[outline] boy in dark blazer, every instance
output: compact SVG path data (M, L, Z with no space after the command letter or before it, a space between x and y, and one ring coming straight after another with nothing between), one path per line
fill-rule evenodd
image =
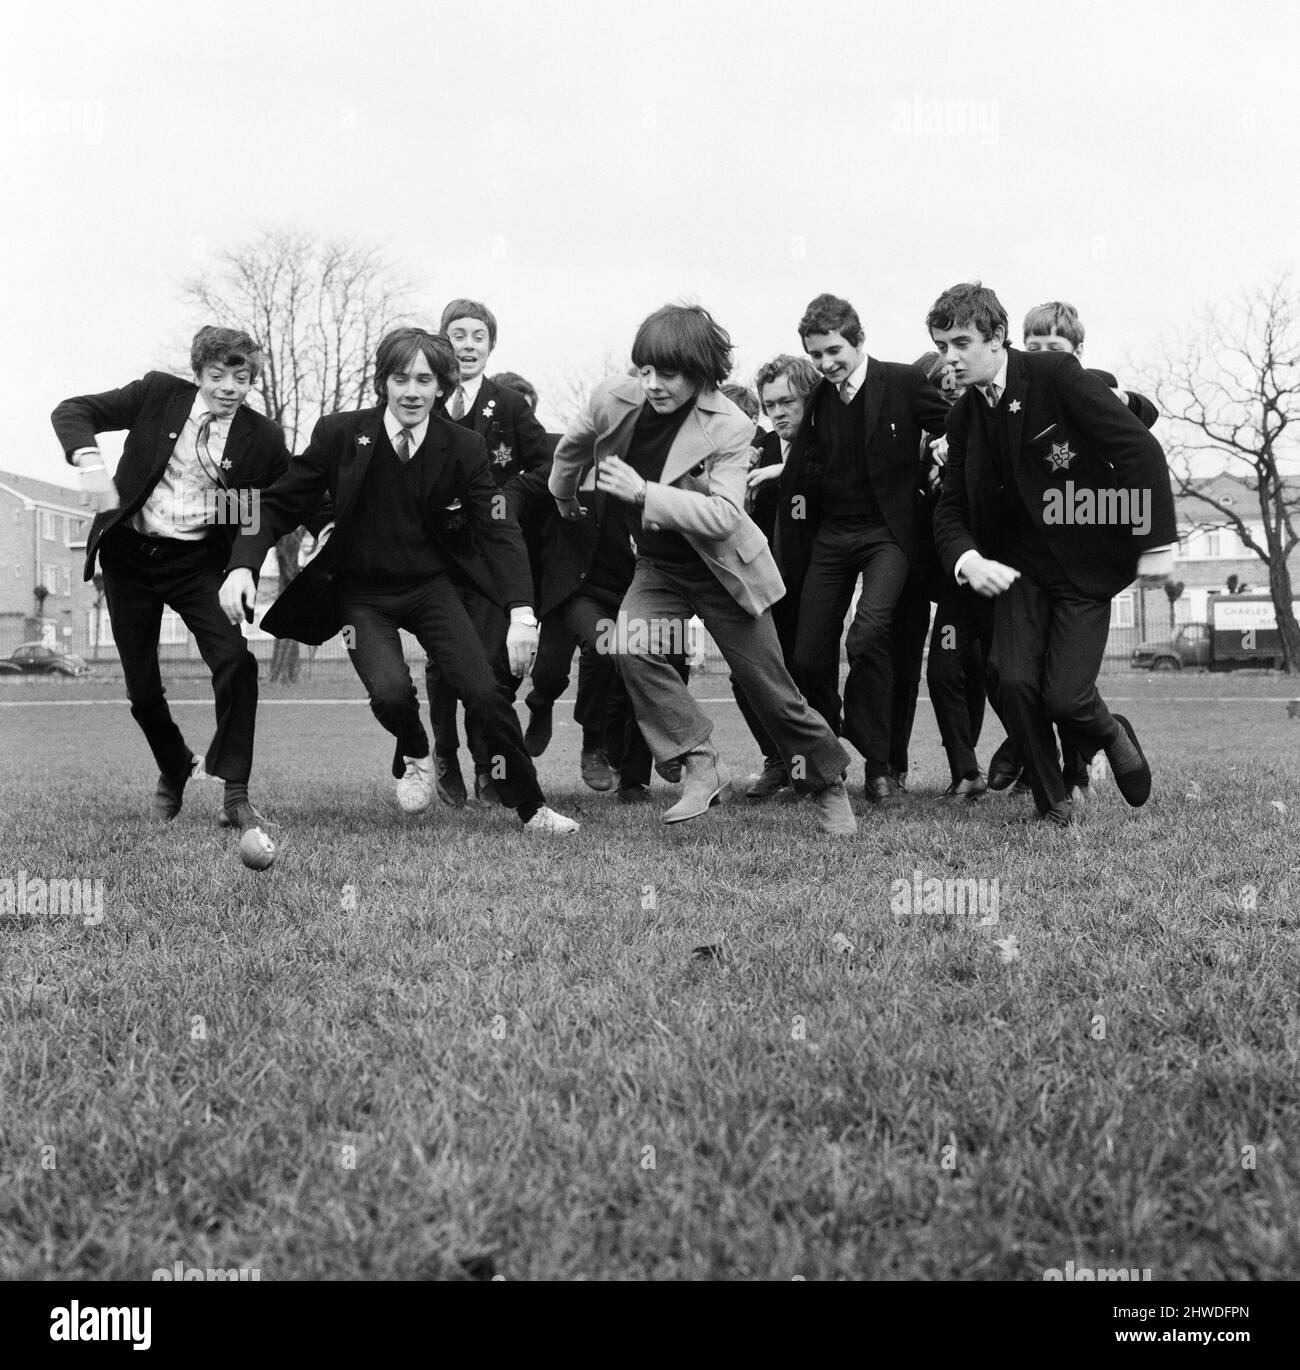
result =
M1138 577L1145 584L1160 584L1171 571L1176 519L1162 447L1102 380L1084 371L1074 357L1060 353L1023 354L1006 348L1007 315L994 293L975 282L945 291L926 317L932 340L966 391L953 407L947 431L948 455L942 495L934 517L935 540L945 573L995 601L989 677L999 710L1029 774L1040 817L1064 826L1074 818L1053 733L1054 723L1087 757L1104 748L1122 796L1133 806L1144 803L1150 792L1150 770L1130 723L1108 711L1095 685L1109 629L1111 597Z
M509 620L505 643L511 667L520 676L530 668L538 643L531 576L519 529L491 476L482 439L431 412L440 393L455 387L458 368L447 340L416 327L391 331L379 344L375 361L376 389L385 402L375 408L326 416L317 424L307 449L293 460L283 478L263 494L261 527L237 538L221 593L221 607L233 622L253 606L257 570L273 541L328 493L336 525L327 543L267 612L262 626L273 634L316 645L341 631L378 721L397 739L392 767L399 806L414 814L427 808L433 795L433 770L414 686L403 655L399 629L411 631L451 685L481 719L501 797L531 833L574 833L579 825L546 807L515 713L497 686L484 646L463 604L462 587L471 586Z
M512 515L518 520L520 509L520 477L547 464L553 447L527 399L515 389L486 377L484 372L497 340L497 321L490 308L478 301L458 297L448 303L442 312L440 330L450 342L460 369L455 385L439 406L443 417L480 436L485 443L491 477L505 495ZM426 678L434 738L436 791L444 802L459 807L468 799L457 755L459 743L456 720L457 701L435 661L426 664ZM503 695L512 703L520 682L510 674L504 651L505 618L500 609L469 586L462 586L465 606L485 645ZM492 778L489 748L467 711L466 733L475 763L475 794L486 803L501 802Z
M106 496L110 505L95 516L88 539L84 578L92 579L97 557L102 567L106 600L133 716L145 734L160 771L153 801L154 814L168 822L180 812L187 780L203 773L226 782L219 823L242 830L265 822L248 800L258 694L257 665L238 626L220 611L217 596L226 559L239 528L257 523L257 495L284 473L288 457L281 428L243 403L264 364L253 338L233 329L207 326L194 335L191 351L193 382L155 371L117 390L66 399L53 410L52 422L68 461L82 470L85 487ZM203 759L191 752L167 705L157 657L163 607L177 611L193 636L212 675L217 729ZM95 440L98 433L126 429L128 435L114 478L109 478Z
M918 512L922 432L942 433L948 409L938 392L915 367L868 358L860 317L847 301L826 293L812 300L798 326L804 349L823 378L811 397L782 478L777 541L779 563L791 606L798 604L793 653L794 675L808 701L865 756L865 797L874 804L892 809L901 803L901 793L891 763L895 698L893 620L910 573L921 569ZM846 645L850 664L841 711L838 683L840 638L859 573L864 583Z
M1026 352L1068 352L1082 360L1085 331L1077 310L1068 301L1049 301L1028 310L1022 328L1023 347ZM1115 375L1096 368L1086 368L1111 388L1148 430L1157 421L1158 413L1155 403L1140 393L1119 388ZM1019 779L1022 769L1014 745L1007 738L995 752L990 764L989 788L997 790L1010 786ZM1076 804L1086 799L1090 777L1086 762L1075 748L1064 750L1063 772L1070 798ZM1062 739L1063 749L1068 747L1066 740Z

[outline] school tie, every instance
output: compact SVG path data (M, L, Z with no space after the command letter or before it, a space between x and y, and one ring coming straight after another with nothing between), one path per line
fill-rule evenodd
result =
M463 386L458 385L455 392L452 403L450 412L453 420L458 420L462 419L465 413L465 392Z
M220 482L219 478L214 475L214 469L208 444L210 428L216 416L210 411L206 411L199 420L196 438L196 452L205 475Z
M1000 387L995 383L991 383L986 386L986 394L990 408L996 408L1002 392Z
M394 449L400 461L404 464L410 461L411 455L410 442L407 430L403 427L399 431L394 442Z
M839 393L842 404L847 405L851 403L854 395L850 378L840 384Z

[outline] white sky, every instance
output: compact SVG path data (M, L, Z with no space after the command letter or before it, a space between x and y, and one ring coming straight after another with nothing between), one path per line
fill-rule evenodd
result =
M204 267L204 253L242 241L260 224L292 224L381 242L420 282L430 324L453 294L483 298L498 314L502 334L488 370L516 369L552 392L564 371L592 371L607 350L623 356L643 315L671 298L698 297L731 332L746 375L775 351L798 351L797 320L811 296L829 289L856 303L874 354L908 361L927 349L923 315L944 286L977 276L1000 292L1016 331L1027 307L1050 297L1072 300L1088 326L1087 360L1121 373L1185 331L1202 307L1295 262L1300 148L1293 91L1300 25L1294 4L1092 0L971 6L856 3L817 7L774 0L696 4L472 0L468 3L241 0L196 9L161 0L44 3L8 7L0 69L0 186L8 204L0 221L0 404L7 419L0 468L61 480L67 475L47 414L63 396L117 385L175 359L174 344L203 322L181 303L180 284Z

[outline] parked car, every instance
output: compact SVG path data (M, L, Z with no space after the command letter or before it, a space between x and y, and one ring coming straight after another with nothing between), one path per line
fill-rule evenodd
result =
M24 673L53 674L72 677L88 674L90 669L84 659L78 655L62 652L40 643L27 643L18 647L8 659L0 659L0 671L10 672L15 669Z

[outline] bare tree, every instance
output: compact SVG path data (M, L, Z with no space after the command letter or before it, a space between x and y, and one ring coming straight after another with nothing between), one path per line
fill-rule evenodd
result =
M246 330L259 342L267 361L257 387L263 411L283 428L290 451L299 451L319 417L373 403L373 356L378 340L388 328L407 320L412 285L375 246L348 239L325 239L304 228L264 228L246 243L216 253L217 267L184 285L184 297L209 320ZM269 679L296 681L300 644L280 638L273 649ZM297 574L301 528L281 538L276 547L281 589Z
M1210 309L1181 351L1145 373L1160 408L1172 423L1173 436L1166 444L1176 491L1214 509L1213 526L1232 525L1240 540L1264 563L1289 673L1300 672L1300 625L1293 610L1294 589L1288 559L1300 541L1295 526L1300 509L1300 461L1289 427L1300 418L1300 296L1288 272L1267 284L1248 291L1225 311ZM1220 458L1229 474L1242 481L1254 496L1262 537L1252 531L1251 511L1226 507L1204 489L1206 454Z
M610 375L627 374L630 364L626 357L620 358L607 348L598 362L580 366L570 366L548 379L542 392L540 408L544 409L548 417L558 420L558 431L563 432L577 415L585 409L594 388Z

